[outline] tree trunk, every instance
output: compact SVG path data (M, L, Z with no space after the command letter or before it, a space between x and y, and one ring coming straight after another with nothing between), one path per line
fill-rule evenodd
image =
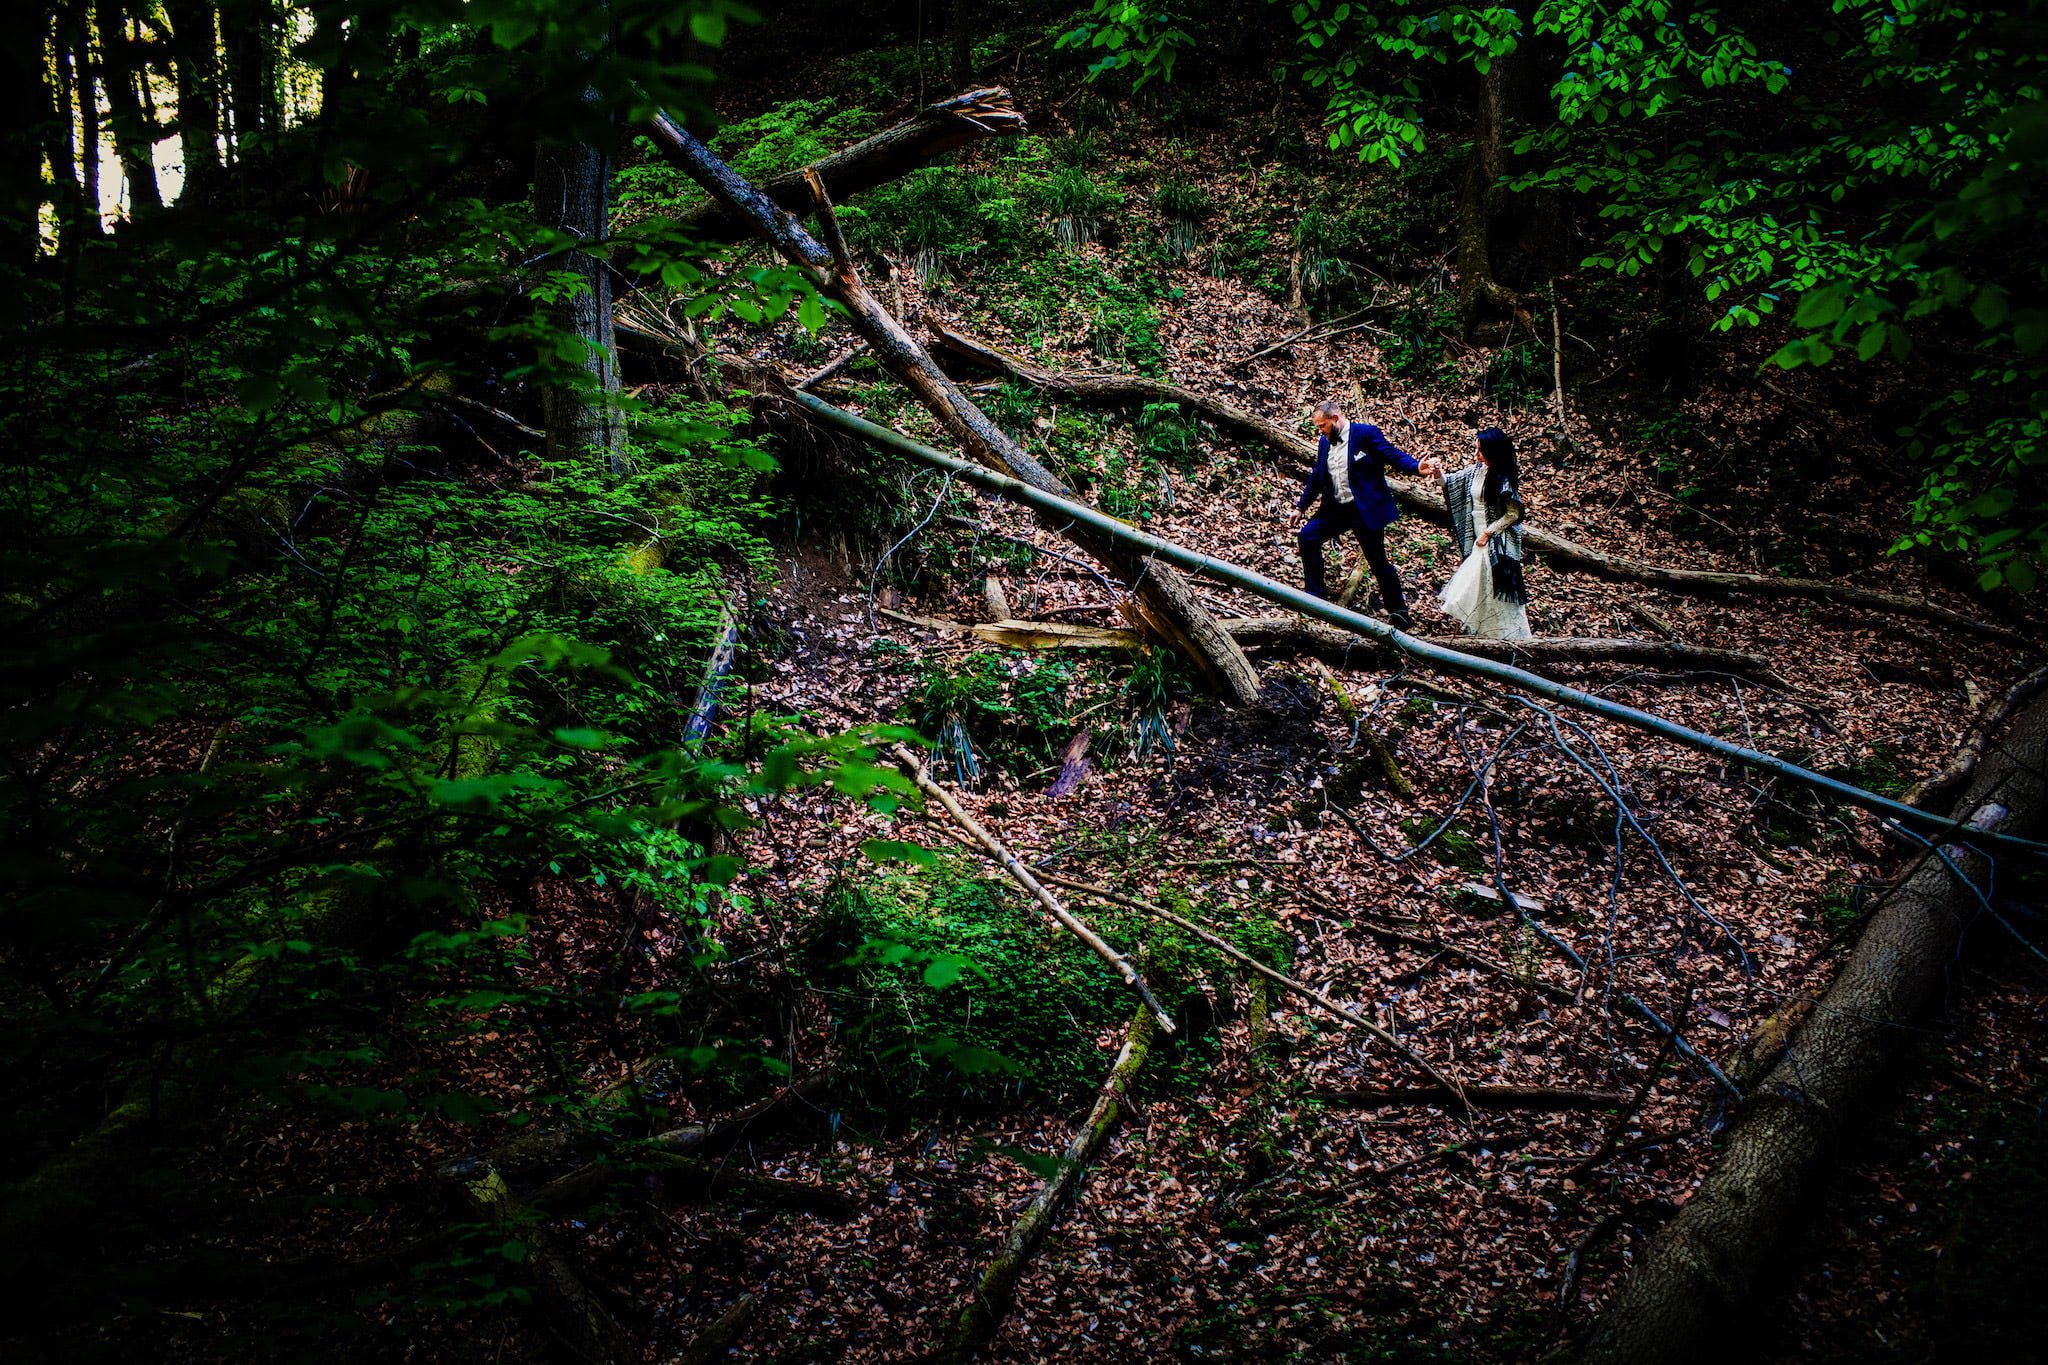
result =
M1980 902L1960 876L1982 883L1989 868L1982 856L1952 847L1947 852L1961 874L1931 854L1892 892L1866 928L1850 961L1743 1109L1719 1162L1672 1222L1655 1238L1633 1276L1612 1299L1575 1357L1586 1365L1725 1359L1729 1334L1768 1293L1770 1279L1834 1158L1900 1049L1919 1034L1918 1022L1941 988L1964 930L1977 916ZM1955 814L1979 828L2024 832L2042 825L2043 766L2048 760L2048 701L2037 700L2022 713L2005 744L1984 762Z
M207 0L164 0L172 28L173 57L178 98L177 119L184 165L184 185L179 198L187 204L205 205L217 191L223 172L219 148L218 41L215 6Z
M543 393L547 450L553 456L595 452L615 477L625 472L624 425L614 399L620 388L613 328L611 274L606 262L587 252L573 248L562 255L554 268L575 274L584 287L548 308L553 323L582 342L581 382L549 382ZM535 220L583 242L600 243L607 234L611 149L586 143L547 140L539 144L534 175Z
M816 171L834 202L895 179L958 148L988 137L1018 134L1025 130L1025 118L1013 108L1009 92L999 86L965 92L927 107L918 114L805 168L798 168L768 180L754 188L782 209L801 214L811 211L814 203L805 172ZM752 214L717 200L683 220L701 237L729 240L743 238L760 230Z
M79 117L80 179L82 194L92 221L91 236L104 236L101 173L102 127L99 112L99 66L94 57L90 19L84 0L76 0L67 14L75 44L77 83L74 95Z
M53 116L46 132L45 147L54 183L53 194L59 229L59 251L69 256L84 238L101 236L96 197L96 176L89 181L73 138L85 124L86 103L96 96L82 52L84 31L79 6L73 5L58 12L53 46L55 78ZM82 143L88 161L96 150L96 119L92 135Z
M956 89L965 89L973 78L972 52L971 0L951 0L949 17L950 59L951 82Z
M54 120L52 93L45 76L47 27L42 10L12 9L0 30L0 78L6 85L0 96L0 154L5 158L0 170L0 224L0 270L27 271L40 252L40 215L44 197L41 187L45 132Z
M1681 643L1628 638L1568 637L1511 641L1469 636L1421 637L1440 647L1476 657L1508 661L1531 667L1546 664L1626 663L1677 670L1733 674L1778 683L1767 659L1755 654L1693 646ZM1350 633L1287 616L1225 619L1221 624L1244 647L1299 651L1339 664L1359 664L1367 660L1390 661L1398 652Z
M1499 184L1505 165L1503 84L1510 56L1496 56L1483 76L1472 152L1464 176L1460 199L1460 223L1457 244L1457 296L1461 324L1468 337L1482 319L1492 315L1519 317L1527 312L1521 296L1494 278L1491 251L1492 225L1501 191Z
M660 148L733 212L746 214L759 232L796 266L809 269L818 288L844 305L854 328L864 336L877 359L912 390L975 460L1052 495L1072 500L1075 495L988 418L940 371L929 355L862 285L843 253L829 251L713 155L699 140L665 117L657 115L648 128ZM1086 529L1065 532L1132 586L1146 623L1195 662L1228 701L1245 706L1258 700L1257 678L1241 649L1223 632L1177 571L1146 556L1133 554L1110 537Z
M237 161L245 158L255 139L270 127L272 66L275 43L274 27L276 16L274 0L222 0L221 9L223 35L227 40L234 150Z
M130 218L139 218L161 209L163 204L155 169L153 149L157 131L145 113L139 94L139 81L146 79L146 71L127 32L129 21L119 5L109 0L96 0L95 10L99 41L105 64L105 86L116 150L128 187Z

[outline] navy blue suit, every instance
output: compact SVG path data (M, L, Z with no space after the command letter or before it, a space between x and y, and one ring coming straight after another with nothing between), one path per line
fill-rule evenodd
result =
M1392 444L1375 425L1353 422L1349 426L1342 472L1352 497L1348 502L1336 497L1328 436L1319 439L1317 461L1300 493L1296 510L1305 510L1320 497L1315 515L1298 531L1298 546L1303 562L1306 591L1328 599L1322 545L1347 532L1356 533L1389 614L1405 616L1405 599L1401 581L1386 553L1384 529L1401 514L1384 477L1389 466L1412 474L1420 470L1416 459Z

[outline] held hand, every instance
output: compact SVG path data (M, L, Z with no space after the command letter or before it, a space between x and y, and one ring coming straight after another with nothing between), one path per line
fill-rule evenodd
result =
M1476 537L1475 548L1486 546L1491 536L1490 530L1481 530Z
M1439 477L1441 473L1441 464L1432 457L1426 457L1418 462L1418 472L1425 477Z

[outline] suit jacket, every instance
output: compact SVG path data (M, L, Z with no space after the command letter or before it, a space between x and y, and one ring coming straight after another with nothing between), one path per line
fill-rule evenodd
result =
M1349 486L1358 516L1368 529L1382 529L1401 515L1384 477L1389 466L1411 473L1419 472L1417 460L1391 443L1376 425L1356 422L1350 424L1346 447ZM1316 463L1304 485L1297 503L1298 510L1306 510L1318 496L1323 500L1317 515L1329 514L1340 507L1332 481L1329 437L1320 437Z

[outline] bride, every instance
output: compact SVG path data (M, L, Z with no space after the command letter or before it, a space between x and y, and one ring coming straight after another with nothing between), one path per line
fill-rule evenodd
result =
M1527 510L1517 487L1519 473L1516 452L1507 434L1491 426L1477 434L1479 462L1443 476L1444 493L1454 536L1464 561L1439 596L1440 605L1475 635L1510 640L1533 638L1527 619L1521 523Z

